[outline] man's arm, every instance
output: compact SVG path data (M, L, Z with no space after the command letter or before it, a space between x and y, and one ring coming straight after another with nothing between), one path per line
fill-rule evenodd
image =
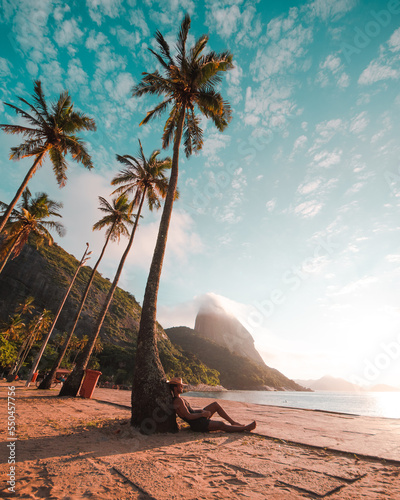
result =
M211 412L210 412L206 410L198 410L198 412L194 413L190 413L182 400L183 399L177 398L174 401L174 407L177 414L177 415L185 420L195 420L200 418L203 417L209 418L211 416Z

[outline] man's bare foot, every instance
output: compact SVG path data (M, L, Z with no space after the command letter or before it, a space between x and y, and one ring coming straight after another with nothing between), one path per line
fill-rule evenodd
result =
M254 421L249 424L245 426L243 426L245 431L251 431L255 429L256 427L256 421Z

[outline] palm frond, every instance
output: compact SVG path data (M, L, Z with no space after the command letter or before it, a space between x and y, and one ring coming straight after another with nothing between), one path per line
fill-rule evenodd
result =
M92 160L90 155L86 149L86 144L77 137L73 135L69 135L62 138L63 147L64 151L68 151L72 156L74 160L80 163L85 167L89 169L93 168Z
M170 53L170 49L168 44L165 40L163 36L160 31L156 31L155 38L160 48L162 55L166 58L168 63L167 66L175 64L172 58Z
M169 146L173 136L173 133L176 127L176 123L178 115L179 115L177 106L175 105L170 112L169 116L166 123L164 127L164 132L162 138L162 145L164 149L167 149Z
M49 150L49 157L51 161L54 173L56 177L57 182L61 188L64 186L67 178L66 175L67 165L64 157L61 150L54 147Z
M172 101L172 98L170 98L165 100L157 106L152 110L148 112L147 111L146 117L141 121L140 125L148 123L151 120L161 115Z
M38 120L28 113L20 108L12 104L6 103L4 103L5 105L10 107L11 108L15 111L17 115L20 115L27 120L30 124L41 128L42 124L40 120ZM21 98L20 99L30 107L32 106L25 100L26 99Z
M190 16L186 13L184 18L181 24L180 30L178 36L176 48L177 48L177 59L181 65L186 58L186 44L188 33L190 28L191 22Z
M189 55L189 59L192 64L197 61L197 60L199 56L206 46L209 39L210 38L206 35L202 35L195 43L195 44L190 50Z

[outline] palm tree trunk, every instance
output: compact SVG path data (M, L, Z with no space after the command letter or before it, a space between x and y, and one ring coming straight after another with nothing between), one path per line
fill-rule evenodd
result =
M17 369L21 358L22 357L24 352L28 345L30 339L29 334L29 332L26 338L23 342L20 347L13 365L10 369L7 376L7 381L11 381L14 380L17 373Z
M78 393L81 385L84 373L99 335L110 305L124 266L127 257L131 248L137 227L146 194L146 189L144 189L139 206L136 218L128 244L123 254L112 284L102 308L95 328L90 336L88 341L83 350L78 357L77 363L73 371L68 377L60 391L59 396L71 396L75 397Z
M0 271L0 275L3 270L7 262L18 242L18 238L17 236L14 243L10 249L7 253L5 258L1 266Z
M103 257L110 238L115 225L115 222L111 228L108 235L99 258L96 263L93 269L89 280L87 284L83 295L81 301L79 308L76 314L73 326L63 345L63 346L52 368L46 377L44 378L39 387L39 389L43 389L46 390L50 389L57 370L58 370L65 355L77 325L86 300L91 286L95 276L96 271Z
M146 287L144 298L138 335L133 378L132 397L132 412L131 425L140 428L141 432L149 434L155 432L175 432L177 428L175 412L172 408L172 398L165 380L165 374L158 354L156 334L156 320L157 298L168 233L178 181L179 151L185 116L185 108L182 108L175 134L171 174L157 239Z
M29 387L32 377L38 366L44 351L57 322L57 321L67 299L77 276L84 262L88 248L86 248L83 256L77 268L65 295L59 307L49 331L34 361L26 381L26 387Z
M0 220L0 233L3 231L4 227L10 216L15 206L26 187L29 181L34 174L38 166L42 160L47 151L46 150L40 154L35 160L31 168L30 168L23 181L13 199L9 205L6 211Z

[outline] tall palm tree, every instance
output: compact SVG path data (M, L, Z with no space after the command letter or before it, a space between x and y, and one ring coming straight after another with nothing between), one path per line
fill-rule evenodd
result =
M84 372L86 368L100 332L122 272L126 260L132 245L144 202L147 199L149 209L157 208L161 206L159 198L167 196L168 180L165 175L166 170L171 168L171 158L157 159L161 151L155 150L147 160L139 140L139 153L137 158L127 155L121 156L117 154L117 160L126 166L112 181L112 185L121 186L114 191L125 195L133 193L131 207L138 207L135 221L128 244L122 256L112 284L102 308L95 327L89 336L89 340L78 357L76 366L64 384L60 392L60 396L76 396L80 388Z
M59 317L75 281L78 274L80 270L84 265L90 257L91 251L89 251L89 243L86 243L86 248L82 257L77 267L62 301L59 306L51 326L43 342L41 347L34 360L25 385L29 387L30 383L35 372L40 362L42 356L49 340L55 327Z
M212 51L203 54L208 41L208 36L204 35L199 38L190 50L185 49L191 21L187 14L182 22L176 46L177 55L173 57L169 45L158 30L155 36L160 52L151 51L161 65L164 72L143 73L143 78L132 90L133 96L153 95L164 96L164 100L148 113L141 124L147 123L169 109L169 114L165 125L162 140L165 149L173 142L173 152L171 176L145 292L137 343L132 395L132 426L141 427L143 432L156 432L173 431L176 427L174 412L161 410L158 402L163 401L167 405L172 401L165 381L165 374L159 358L156 341L156 308L158 291L178 176L179 150L183 138L186 157L201 149L203 143L200 125L200 118L196 115L196 111L211 119L219 131L223 131L231 118L231 108L215 88L222 80L220 73L233 68L232 56L228 51L218 54ZM156 413L160 418L153 418ZM164 416L160 417L160 411Z
M0 257L4 258L0 270L1 274L10 256L17 257L27 242L30 234L36 235L35 242L37 246L45 242L51 245L53 240L49 230L55 230L59 236L65 235L65 230L62 224L51 219L51 217L62 217L59 211L63 205L49 199L47 193L37 193L35 197L31 197L30 192L26 190L22 196L22 202L20 203L19 210L14 209L12 213L12 217L5 226L5 236L0 245Z
M16 204L31 178L42 164L45 158L49 157L58 183L61 187L65 184L67 165L65 157L69 152L73 159L81 163L90 170L93 166L85 145L75 133L84 130L96 130L95 121L81 112L74 111L68 91L61 92L57 102L52 103L49 108L46 102L40 80L34 82L34 91L31 103L19 96L19 100L29 108L30 113L12 104L4 103L26 120L28 126L5 124L0 124L0 129L10 134L21 134L25 139L23 143L11 149L10 159L17 160L33 156L34 161L13 199L4 214L0 223L0 232L2 231Z
M104 197L99 197L100 203L100 210L107 214L93 225L93 230L100 230L107 226L106 235L106 240L99 257L93 269L81 299L80 305L77 311L72 328L65 340L57 358L48 374L40 384L39 389L50 389L57 370L60 368L61 363L67 351L70 342L73 336L89 292L95 276L96 271L104 255L107 246L110 240L119 242L121 236L129 236L129 231L125 225L132 224L131 217L131 207L126 196L122 195L112 200L112 205Z

